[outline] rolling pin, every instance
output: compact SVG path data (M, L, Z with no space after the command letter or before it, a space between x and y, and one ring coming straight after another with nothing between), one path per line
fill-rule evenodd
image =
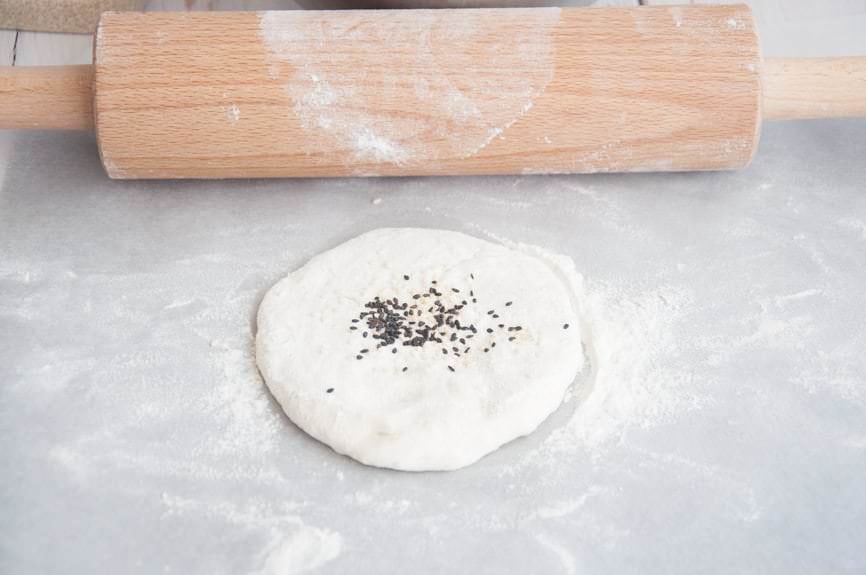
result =
M102 163L110 178L219 178L573 173L621 171L718 170L746 167L756 151L762 120L866 116L866 57L805 60L762 60L753 17L746 5L674 7L360 11L302 11L227 13L104 13L96 32L93 66L1 69L0 76L0 128L95 130Z

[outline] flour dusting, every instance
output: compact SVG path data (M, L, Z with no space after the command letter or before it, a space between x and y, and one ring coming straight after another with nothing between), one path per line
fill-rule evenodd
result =
M571 419L565 426L554 431L545 441L538 452L529 457L533 461L540 457L555 462L560 453L586 449L597 453L632 426L651 427L693 409L700 409L707 400L688 391L688 375L663 370L665 355L678 353L681 344L672 333L672 327L681 319L680 315L695 303L690 291L682 287L660 286L654 290L631 294L622 287L585 279L577 271L572 260L538 247L513 242L487 230L477 228L479 232L515 249L526 251L549 262L570 286L574 294L574 305L580 310L582 337L591 368L587 378L588 389L579 390L584 397Z
M535 536L536 541L555 555L561 566L562 572L568 575L574 575L577 571L576 561L571 551L566 546L561 543L556 541L548 535L543 533L540 533Z
M550 519L555 519L565 517L579 511L586 505L589 500L607 491L607 489L596 485L590 487L587 491L575 499L557 502L551 505L538 508L529 518Z
M866 222L855 218L848 217L840 219L837 223L840 226L859 233L859 238L866 241Z
M631 426L645 427L661 422L684 410L700 407L702 399L688 395L677 375L661 371L661 360L666 353L674 353L680 343L673 337L670 328L677 319L677 311L693 301L688 291L664 286L636 297L619 292L615 287L589 284L583 303L584 328L591 363L593 367L592 391L567 425L553 433L544 444L552 453L580 444L591 449L599 449Z
M229 106L226 113L230 123L235 125L239 121L241 114L240 108L235 104L231 104L233 105Z
M260 567L252 572L261 575L278 575L286 573L303 573L318 569L340 555L343 543L340 534L331 530L307 525L296 513L300 505L289 503L276 504L265 500L253 500L241 506L225 501L208 501L163 493L162 498L164 517L188 516L208 518L212 521L222 522L255 534L266 541L258 559Z
M285 80L284 88L291 101L293 115L307 133L306 153L313 154L336 145L350 152L357 163L402 165L473 156L481 151L532 109L534 100L542 94L553 77L553 50L551 33L559 19L559 8L509 10L492 20L486 10L467 11L456 16L446 12L419 10L406 14L364 12L333 14L324 22L319 15L294 12L266 12L261 15L260 33L270 53L269 75ZM515 37L499 37L498 27L519 23Z
M334 559L340 554L342 542L339 534L323 529L304 527L296 531L284 539L278 541L269 551L263 567L259 572L263 575L281 575L287 573L302 573L317 569Z

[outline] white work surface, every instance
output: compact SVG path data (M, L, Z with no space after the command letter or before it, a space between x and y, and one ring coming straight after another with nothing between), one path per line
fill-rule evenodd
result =
M864 573L866 564L866 119L767 125L754 166L734 173L472 178L201 182L111 182L100 169L92 135L7 132L0 146L0 573L507 573ZM255 310L264 292L286 272L347 238L382 225L438 227L535 244L572 256L583 275L597 331L588 339L596 364L577 379L565 405L536 431L460 472L412 474L364 467L311 440L284 417L257 375L252 354ZM759 17L774 20L777 35L765 35L765 52L786 53L780 30L836 29L819 43L791 45L790 54L866 53L862 2L838 2L775 17L765 5ZM17 46L17 61L46 60Z

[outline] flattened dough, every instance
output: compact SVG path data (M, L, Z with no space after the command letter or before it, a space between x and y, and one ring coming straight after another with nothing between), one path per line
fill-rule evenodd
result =
M362 235L320 255L276 284L267 294L259 308L256 357L266 383L292 421L316 439L365 464L404 470L449 470L466 466L515 438L531 433L560 403L566 390L583 365L578 312L572 285L554 260L450 231L422 229L380 229Z

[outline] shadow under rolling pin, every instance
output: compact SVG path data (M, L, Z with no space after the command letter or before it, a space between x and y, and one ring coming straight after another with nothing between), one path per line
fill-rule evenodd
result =
M105 13L97 30L93 66L25 68L0 68L0 128L95 130L103 165L111 178L227 178L568 173L734 169L748 165L757 147L762 120L866 116L866 57L762 61L754 21L748 7L739 5L614 8L545 8L465 10L305 11L226 13Z

